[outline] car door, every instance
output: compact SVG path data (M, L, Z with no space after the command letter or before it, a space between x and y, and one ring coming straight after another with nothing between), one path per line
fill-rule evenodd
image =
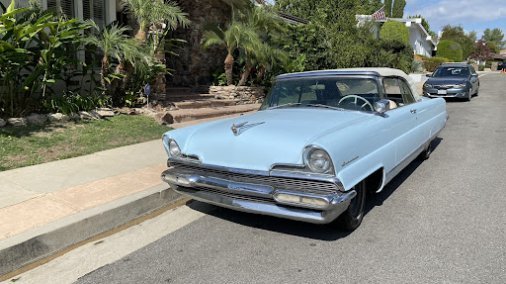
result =
M397 166L406 161L409 160L410 156L420 147L423 133L418 124L417 116L419 111L424 112L423 108L419 109L417 106L416 101L407 82L406 82L404 78L396 77L387 77L383 79L383 84L385 88L385 94L388 99L396 102L397 107L388 111L387 113L393 134L391 143L394 143L396 154L396 164Z

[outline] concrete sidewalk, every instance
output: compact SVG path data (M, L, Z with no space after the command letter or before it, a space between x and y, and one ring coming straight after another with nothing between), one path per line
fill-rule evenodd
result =
M79 157L22 168L0 172L0 280L12 271L49 256L103 232L113 229L126 223L177 201L180 197L161 182L160 174L166 167L166 155L160 139L135 145L127 146Z

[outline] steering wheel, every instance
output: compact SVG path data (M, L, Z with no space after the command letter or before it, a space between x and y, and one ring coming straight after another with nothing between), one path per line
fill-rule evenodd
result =
M340 106L346 101L351 101L348 103L352 103L359 107L360 109L367 110L365 107L369 107L369 111L374 111L374 109L370 102L368 101L364 98L357 95L347 95L339 100L338 105ZM359 101L365 102L361 105L359 105Z

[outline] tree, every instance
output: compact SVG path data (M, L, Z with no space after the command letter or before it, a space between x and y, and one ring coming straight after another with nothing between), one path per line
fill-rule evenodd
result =
M449 40L457 43L461 46L463 59L467 59L473 52L475 47L475 42L472 37L465 33L464 29L460 26L452 26L448 25L443 28L443 32L441 40Z
M126 27L119 27L115 23L101 32L99 36L91 36L87 39L87 43L95 46L100 49L102 55L101 64L100 81L103 89L107 90L111 80L109 77L111 69L111 60L115 59L117 64L122 64L126 61L134 62L133 58L139 56L140 52L140 46L138 42L130 38L126 34L130 29Z
M381 0L360 0L358 6L358 13L361 14L370 15L379 10L383 5L383 4Z
M497 49L495 52L497 53L503 45L504 34L501 29L498 28L490 29L487 28L484 32L482 39L484 41L489 43L493 43L494 47L495 45Z
M139 28L135 36L135 38L142 42L146 42L148 28L152 27L155 25L165 23L169 29L173 30L180 26L186 27L189 24L188 15L181 10L179 6L174 3L161 0L122 0L127 10L135 17L139 24Z
M238 85L241 86L245 85L251 74L254 68L261 70L261 74L276 62L284 65L286 56L283 52L273 46L271 46L269 42L271 37L279 36L285 29L285 28L281 19L269 9L265 7L256 7L248 11L243 16L243 22L254 30L258 34L260 41L258 42L254 41L253 44L248 44L243 47L241 51L244 56L244 61L245 65Z
M392 16L393 0L386 0L384 1L385 9L385 13L386 17L390 17Z
M224 61L224 67L228 85L233 85L233 68L235 60L234 55L237 49L241 48L245 50L250 50L261 45L261 41L258 35L252 27L238 21L233 20L225 30L219 27L214 27L203 34L203 46L206 47L217 45L225 47L228 52Z
M486 61L492 59L493 51L488 45L487 42L486 42L482 40L478 40L480 41L476 42L476 46L475 50L471 56L471 58L476 59L482 61Z
M398 41L404 44L409 46L409 32L408 28L404 25L404 23L393 21L389 21L385 23L384 23L380 31L380 38L387 41Z
M139 25L135 38L143 44L147 44L147 31L150 30L152 35L149 42L153 52L161 63L165 64L165 39L169 32L179 27L187 27L190 23L187 13L183 12L179 6L171 1L167 2L164 0L122 0L122 2L130 13L135 17ZM155 93L165 93L165 74L160 73L156 78L154 89Z
M437 53L438 57L442 57L447 58L455 62L459 62L463 60L463 52L462 48L459 43L449 40L441 40L438 45Z
M404 10L406 5L406 1L404 0L395 0L393 4L392 9L391 17L396 18L402 18L404 14Z

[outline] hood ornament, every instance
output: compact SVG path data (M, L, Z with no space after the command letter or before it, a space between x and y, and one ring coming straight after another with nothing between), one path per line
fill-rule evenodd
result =
M248 122L244 122L236 124L234 123L231 128L231 129L234 135L237 136L241 134L248 129L265 123L266 122L261 122L248 124Z

